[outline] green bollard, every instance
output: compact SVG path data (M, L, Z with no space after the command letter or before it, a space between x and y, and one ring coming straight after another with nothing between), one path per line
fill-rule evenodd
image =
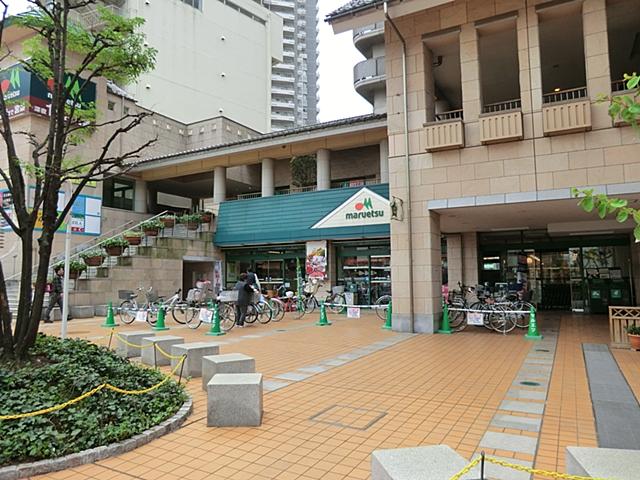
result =
M315 324L318 326L327 326L332 324L328 321L326 312L326 308L324 304L324 302L322 302L320 306L320 318L318 322Z
M448 306L445 302L443 305L443 315L441 327L437 332L437 333L446 334L452 334L452 331L450 325Z
M211 327L210 331L206 333L206 335L213 336L221 336L227 334L221 331L220 325L219 308L217 303L212 306L211 302L209 302L209 309L213 309L213 315Z
M392 301L390 301L387 308L386 312L386 316L385 323L381 329L390 330L392 329Z
M105 328L114 328L119 325L115 323L114 314L112 304L110 301L108 307L107 311L107 315L105 321L101 326Z
M530 340L540 340L544 337L539 334L536 317L536 313L535 308L531 306L529 315L530 315L528 330L527 334L525 335L525 339Z
M160 331L169 330L169 327L166 327L165 322L165 306L161 306L158 312L158 316L156 324L152 329L155 331Z

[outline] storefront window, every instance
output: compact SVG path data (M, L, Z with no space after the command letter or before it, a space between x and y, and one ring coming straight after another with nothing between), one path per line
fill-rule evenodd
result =
M108 207L133 211L134 207L134 194L135 182L128 180L113 178L104 180L103 185L103 206Z
M390 249L387 245L357 246L344 245L336 247L337 263L337 285L345 286L345 290L353 304L373 304L381 296L391 294L391 282Z

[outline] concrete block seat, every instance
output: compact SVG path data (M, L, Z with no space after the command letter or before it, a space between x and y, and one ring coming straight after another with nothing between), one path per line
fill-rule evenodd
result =
M142 353L141 348L137 345L143 345L143 338L155 336L155 334L147 330L143 331L135 331L119 332L115 335L116 353L126 358L140 357ZM147 347L149 350L151 347Z
M207 426L222 427L253 427L261 425L263 412L263 383L262 374L256 373L238 374L216 374L209 382L207 388Z
M203 357L210 355L218 355L220 346L224 343L216 342L194 342L192 343L187 343L172 345L170 354L176 356L187 355L182 371L183 376L200 377L202 373ZM172 368L176 367L180 359L171 359L171 364Z
M71 318L93 318L95 315L95 307L90 305L88 306L70 306L70 314Z
M95 316L100 317L106 317L108 310L108 305L96 305L95 308ZM117 311L116 312L116 307L112 307L114 308L114 315L116 315Z
M207 386L212 377L217 374L224 373L228 374L241 373L255 373L255 359L246 355L239 353L229 353L231 354L213 355L202 357L202 388L207 391Z
M446 480L464 468L469 462L449 447L445 445L404 448L373 451L371 458L371 480Z
M157 345L165 352L171 354L171 349L173 345L184 343L184 338L176 336L167 335L165 336L156 336L158 337L148 336L142 339L142 346L152 343ZM155 358L154 354L155 347L146 347L142 349L142 363L148 365L167 366L171 364L171 360L161 353L159 351L155 353Z
M610 478L618 480L635 480L639 478L638 469L638 465L640 461L640 450L634 450L617 449L605 448L574 447L566 447L566 461L567 473L574 475L598 478Z

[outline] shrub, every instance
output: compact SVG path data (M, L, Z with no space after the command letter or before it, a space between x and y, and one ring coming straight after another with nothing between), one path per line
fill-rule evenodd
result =
M160 221L156 219L152 219L154 220L148 220L140 224L140 228L143 230L149 230L160 229L164 227L164 224Z
M72 272L82 272L86 270L87 269L87 265L81 260L73 259L71 259L69 263L69 271ZM59 262L54 265L54 271L58 268L62 267L63 269L64 267L64 261L60 262Z
M105 258L106 255L104 254L103 250L96 248L97 249L92 249L85 252L82 252L79 256L83 259L89 258L100 257Z
M202 216L199 214L196 213L192 214L186 214L178 217L177 219L178 223L185 224L197 224L202 222Z
M121 236L117 236L109 239L105 241L101 244L104 248L113 247L126 247L130 244L129 243L125 238Z
M124 440L158 424L175 414L186 399L185 391L173 379L154 391L143 395L126 395L104 390L76 404L53 413L24 419L0 421L0 466L56 457ZM68 339L39 335L31 352L30 361L24 364L0 363L0 415L32 411L59 404L82 394L105 382L127 389L142 389L159 383L164 377L160 372L131 363L105 348L80 339Z
M627 333L633 335L640 335L640 325L632 325L628 327L627 328Z
M139 238L143 237L143 233L139 231L126 231L123 235L123 237L139 237Z

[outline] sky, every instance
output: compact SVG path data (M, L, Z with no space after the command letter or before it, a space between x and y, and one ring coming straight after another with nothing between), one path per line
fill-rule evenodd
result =
M351 32L334 35L332 28L324 20L325 15L347 2L347 0L318 0L319 8L319 80L320 96L318 120L323 122L343 118L371 113L373 108L369 103L356 93L353 84L353 66L364 58L353 45ZM28 4L27 0L10 0L10 13L17 13L25 10Z

